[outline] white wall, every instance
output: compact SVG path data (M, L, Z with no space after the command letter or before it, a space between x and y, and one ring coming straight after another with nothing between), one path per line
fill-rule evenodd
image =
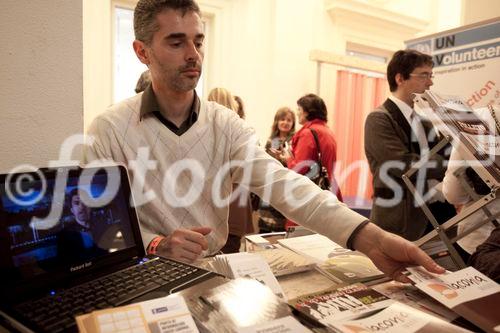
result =
M82 131L83 125L82 54L82 0L53 0L49 1L13 0L3 0L0 15L0 150L0 171L7 171L18 165L27 163L37 166L46 166L49 160L58 159L60 144L70 135Z
M90 125L91 121L109 105L112 103L112 61L111 57L112 51L111 4L108 0L83 0L83 75L84 103L84 127L86 128Z
M438 7L433 0L421 0L416 8L413 1L406 0L378 2L374 8L373 1L365 0L199 0L200 7L212 25L207 40L207 48L204 72L207 79L205 92L217 86L224 87L241 96L246 104L247 120L257 131L263 141L268 136L274 113L280 106L287 105L295 109L297 99L305 93L316 92L316 64L308 58L311 49L319 49L344 55L347 42L354 42L381 49L389 53L403 47L406 39L458 26L460 19L461 0L440 0ZM85 126L89 124L91 120L111 103L111 63L107 63L111 58L112 46L106 42L111 40L111 8L113 3L133 4L134 0L84 0L84 23L88 21L91 25L84 24L84 77L85 99ZM413 34L403 33L382 27L378 28L371 26L373 19L360 17L337 17L326 9L333 4L341 8L361 8L361 11L380 7L396 21L404 21L408 18L418 23ZM323 70L320 95L326 100L329 112L333 114L335 67Z
M57 158L60 145L67 136L79 132L112 101L111 33L111 0L54 0L48 1L4 0L0 18L1 43L0 56L0 134L1 150L0 170L7 170L21 163L46 165L49 160ZM303 94L316 90L316 65L308 59L311 48L343 54L347 42L363 42L369 46L392 51L403 46L403 40L396 40L389 34L370 35L371 26L362 22L357 26L367 31L346 25L325 8L332 4L363 6L374 5L371 0L200 0L202 10L210 16L213 23L205 72L208 76L206 89L223 85L242 97L246 103L249 122L263 139L267 137L275 110L282 105L295 106L295 101ZM393 14L395 21L400 20L399 15L406 15L418 22L424 22L414 37L453 28L461 24L499 16L498 1L442 0L422 0L416 8L414 0L377 1L377 6ZM326 70L321 82L321 92L332 112L335 77L333 70ZM462 12L462 3L471 13ZM134 0L120 0L133 4Z
M463 24L467 25L486 20L497 17L500 17L500 1L496 0L463 0L464 4L463 5L464 9L463 16Z

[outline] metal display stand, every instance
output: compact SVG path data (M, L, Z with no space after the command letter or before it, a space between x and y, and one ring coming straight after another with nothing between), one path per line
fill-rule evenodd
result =
M465 268L466 264L458 253L453 244L460 239L468 235L485 224L491 222L496 223L495 219L500 215L500 213L492 214L485 206L496 198L496 190L492 189L490 193L484 196L479 196L474 193L475 202L466 208L465 208L458 214L441 225L437 221L429 208L411 181L411 177L430 160L428 159L433 156L451 141L451 137L447 136L440 141L426 156L412 166L402 177L403 180L418 204L432 225L434 229L413 243L420 247L437 236L438 236L446 246L455 265L459 268ZM485 212L487 219L478 223L457 236L451 238L447 235L447 231L472 214L481 209ZM467 183L468 191L473 191Z
M440 142L408 170L403 176L403 180L415 199L416 203L420 206L432 225L434 229L413 243L420 247L434 238L438 236L446 246L455 265L459 268L464 268L466 265L452 244L486 224L491 223L498 225L496 218L500 217L500 212L493 215L486 206L496 199L496 193L500 185L498 168L492 168L483 163L479 158L485 155L481 153L465 139L459 126L463 126L464 120L460 118L453 118L462 113L465 106L459 98L448 96L444 98L429 91L427 91L414 99L415 105L432 118L433 125L437 127L444 137ZM470 161L474 161L473 169L489 188L490 192L482 196L475 193L466 181L463 174L464 170L459 170L458 178L462 179L462 183L474 202L463 209L457 215L440 225L435 218L412 182L411 177L428 162L430 158L452 141L456 139L459 143L455 148L459 150L460 155ZM450 238L447 233L460 222L479 210L483 211L487 218L454 237ZM495 133L489 132L485 134L495 136ZM482 121L478 120L474 122L475 126ZM453 108L458 105L457 109Z

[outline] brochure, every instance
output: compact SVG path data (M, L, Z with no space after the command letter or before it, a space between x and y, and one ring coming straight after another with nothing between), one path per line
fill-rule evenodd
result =
M256 254L252 253L240 252L242 253L235 253L215 256L215 260L213 264L214 268L220 273L230 278L247 277L253 278L267 286L279 297L286 300L285 295L281 287L264 258Z
M420 282L416 283L416 287L476 325L487 332L494 332L498 330L500 323L499 309L497 305L500 304L500 285L472 267L468 267L464 269L448 274L439 275L427 272L424 268L421 267L412 269L412 275L417 275Z
M151 300L120 307L101 310L80 316L76 317L79 332L84 333L124 332L165 333L190 333L199 332L182 296L173 294L166 297Z
M372 332L397 333L403 332L410 333L416 332L421 333L426 333L445 332L449 333L456 332L471 332L418 310L400 303L396 302L384 310L376 314L362 319L333 323L332 326L341 331L347 333Z

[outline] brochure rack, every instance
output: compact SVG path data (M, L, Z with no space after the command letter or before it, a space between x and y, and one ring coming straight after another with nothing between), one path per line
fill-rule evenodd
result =
M497 224L496 219L500 214L492 214L486 206L495 199L497 190L500 186L500 155L496 154L496 150L500 150L496 146L500 139L494 132L490 131L488 126L473 113L471 108L461 101L461 99L453 96L442 96L427 90L422 94L417 94L414 100L415 106L429 118L437 129L443 136L442 140L407 171L403 176L403 180L415 199L416 203L420 206L434 228L435 229L414 242L420 247L437 236L441 239L446 246L454 262L458 268L467 267L452 244L487 223ZM479 197L464 179L463 182L473 194L474 203L461 210L459 214L440 225L435 218L412 182L411 177L428 162L430 158L449 143L453 143L455 148L459 150L460 155L467 159L474 170L490 189L490 193ZM486 216L484 220L462 233L450 238L446 232L478 210L483 210ZM464 177L459 173L459 179Z

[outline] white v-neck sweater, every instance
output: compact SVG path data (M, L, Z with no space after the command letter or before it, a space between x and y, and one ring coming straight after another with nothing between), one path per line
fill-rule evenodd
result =
M232 111L212 102L201 101L198 119L189 130L178 137L151 114L139 118L142 93L112 106L94 120L87 133L96 140L84 150L86 162L98 159L111 160L128 165L132 183L140 184L132 189L137 208L145 248L156 235L168 235L176 229L209 226L214 230L208 235L209 254L215 253L225 244L228 232L228 209L227 198L231 195L232 183L240 183L267 201L288 218L330 238L344 247L352 232L366 218L350 210L330 192L321 190L307 178L285 168L256 145L255 131ZM147 170L143 183L136 166ZM229 173L227 166L229 162L232 166Z

